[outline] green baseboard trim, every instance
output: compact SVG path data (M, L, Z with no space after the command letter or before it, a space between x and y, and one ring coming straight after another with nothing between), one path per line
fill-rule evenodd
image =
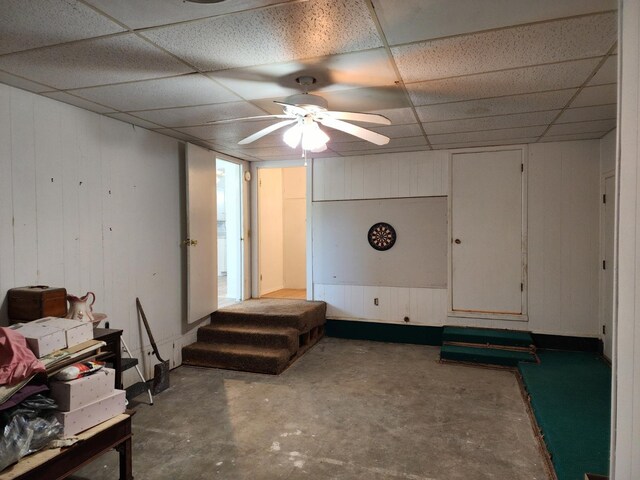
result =
M325 334L330 337L376 341L394 343L401 343L440 346L442 343L442 327L409 325L377 323L371 322L327 319L325 329Z

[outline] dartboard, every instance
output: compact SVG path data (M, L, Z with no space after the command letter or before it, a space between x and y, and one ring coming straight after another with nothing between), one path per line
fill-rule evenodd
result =
M368 237L369 244L375 249L380 251L384 251L392 248L396 240L396 233L393 227L387 223L382 222L373 225L369 230Z

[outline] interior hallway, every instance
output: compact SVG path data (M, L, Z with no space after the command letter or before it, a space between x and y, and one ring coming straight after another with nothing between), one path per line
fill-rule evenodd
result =
M306 300L306 289L297 289L285 288L261 295L261 298L287 299Z
M133 451L134 475L137 480L188 479L192 480L218 478L226 480L264 479L417 480L492 479L531 480L548 478L516 378L512 372L437 363L439 348L433 347L325 338L279 377L222 370L181 367L172 372L170 389L156 397L154 406L140 404L133 419L134 432ZM117 478L117 453L110 452L79 472L75 479L100 480Z

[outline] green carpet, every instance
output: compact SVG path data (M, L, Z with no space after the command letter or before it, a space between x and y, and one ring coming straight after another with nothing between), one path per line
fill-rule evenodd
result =
M467 343L500 345L509 346L528 347L533 344L533 340L529 332L508 330L445 326L443 332L443 341Z
M559 480L583 480L585 473L608 475L611 403L611 368L597 354L584 352L574 352L543 350L538 352L540 364L520 364L519 368L526 388L530 395L532 407L538 424L541 429Z
M521 362L535 362L535 356L529 352L503 350L497 349L483 348L452 345L443 345L441 349L440 359L454 361L507 366L516 366Z

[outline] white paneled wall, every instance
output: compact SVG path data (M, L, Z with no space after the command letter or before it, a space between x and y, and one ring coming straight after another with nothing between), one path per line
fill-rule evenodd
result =
M97 299L94 309L107 314L111 327L124 329L124 338L132 349L138 350L149 343L138 322L135 307L135 296L140 297L163 355L179 362L181 345L190 342L193 334L183 327L181 253L181 147L178 141L140 128L4 85L0 85L0 294L4 300L7 289L17 286L40 284L65 287L72 294L94 291ZM1 313L1 323L7 322L5 301Z
M448 151L424 151L322 159L313 162L313 201L346 200L439 196L448 195Z

